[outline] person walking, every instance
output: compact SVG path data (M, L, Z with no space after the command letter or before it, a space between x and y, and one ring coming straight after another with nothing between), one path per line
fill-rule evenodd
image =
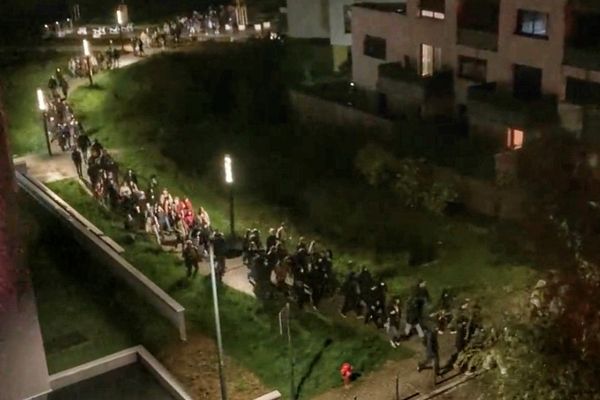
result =
M193 246L193 242L190 240L185 241L185 246L183 250L183 256L185 265L187 272L187 278L193 278L197 275L199 268L199 263L201 259L200 253L197 248Z
M358 281L355 272L351 271L348 274L343 284L342 283L341 291L344 296L344 302L340 311L340 315L344 318L347 318L347 313L350 311L354 311L358 317L361 311L360 302L360 290Z
M77 148L75 147L72 152L71 155L72 160L74 164L79 178L83 180L83 171L82 167L83 159L81 151Z
M423 343L424 344L426 356L424 360L418 363L417 369L418 373L425 369L433 369L434 375L434 380L439 374L439 347L437 333L436 329L431 329L427 328L426 331Z

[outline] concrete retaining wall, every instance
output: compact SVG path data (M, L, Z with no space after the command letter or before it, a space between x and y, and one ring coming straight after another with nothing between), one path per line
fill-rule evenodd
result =
M169 392L174 399L183 400L192 400L192 397L187 394L183 387L158 360L157 360L142 346L137 346L116 353L81 365L58 373L50 376L50 383L52 390L57 390L74 384L106 373L121 367L136 363L140 363L146 370L152 374L159 384Z
M382 133L390 135L393 134L395 126L393 121L376 115L371 114L353 107L347 106L294 90L290 90L290 101L295 114L300 121L307 123L317 123L333 125L341 127L358 127L369 130L376 130Z
M111 240L106 240L106 236L97 228L45 186L34 178L21 172L16 172L17 184L21 189L54 215L68 228L73 232L77 241L92 254L108 266L113 274L123 281L135 291L178 329L181 340L186 340L185 308L176 301L127 261L120 255L124 250Z

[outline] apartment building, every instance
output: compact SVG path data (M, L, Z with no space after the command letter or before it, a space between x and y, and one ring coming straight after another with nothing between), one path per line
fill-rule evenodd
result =
M576 134L591 138L600 119L596 104L600 104L600 1L588 0L408 0L404 3L385 4L363 3L354 5L352 14L353 80L359 86L377 93L381 107L391 114L419 113L425 116L453 114L468 119L472 132L488 135L509 148L518 149L528 140L537 137L544 131L559 124Z
M352 35L352 5L359 2L359 0L288 0L286 9L288 22L288 33L292 38L311 39L321 38L329 40L332 47L334 68L335 70L348 61L351 55ZM376 3L390 3L398 0L375 0Z

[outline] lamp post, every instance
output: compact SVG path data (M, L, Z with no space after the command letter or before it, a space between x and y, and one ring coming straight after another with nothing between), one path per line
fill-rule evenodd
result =
M211 279L213 298L214 312L218 351L218 366L221 394L221 400L227 400L227 393L224 375L224 361L222 341L219 308L218 304L217 287L215 264L214 248L213 243L209 243L209 258L211 274Z
M93 86L94 82L93 81L93 76L90 58L91 56L89 42L87 39L83 39L83 48L84 56L86 57L86 61L88 69L88 75L90 86Z
M116 13L117 21L117 22L119 26L119 37L121 44L121 51L124 51L123 31L123 26L122 28L123 22L123 18L121 9L117 9Z
M38 109L42 112L43 124L43 129L44 136L46 143L49 156L52 156L51 146L48 134L47 111L48 107L42 90L38 88L37 93Z
M229 186L230 192L229 190L230 214L230 233L232 238L235 237L234 207L234 199L233 184L234 180L233 177L232 164L232 160L229 155L225 155L224 160L225 181Z

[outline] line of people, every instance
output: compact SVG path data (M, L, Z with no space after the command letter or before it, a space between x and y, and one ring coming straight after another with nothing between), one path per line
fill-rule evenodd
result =
M341 286L337 282L333 267L333 253L315 241L308 242L302 237L293 246L284 222L277 229L271 227L263 245L259 229L248 229L243 239L242 259L248 270L248 277L258 299L269 299L281 292L296 303L300 309L309 304L317 310L323 298L333 296L339 291L344 298L340 313L345 319L351 311L366 324L372 323L387 334L390 344L394 348L415 333L423 340L427 356L418 365L418 371L432 367L436 375L443 375L453 368L458 356L481 328L478 307L466 303L453 310L453 297L449 290L444 290L436 307L432 307L431 298L425 281L421 280L414 286L404 305L397 295L387 301L387 285L383 281L375 279L365 266L358 273L349 272ZM209 214L203 207L195 209L189 198L173 196L165 187L161 191L156 174L150 177L146 190L142 190L137 174L129 168L121 178L118 165L98 140L92 142L82 127L70 136L69 145L78 175L83 179L83 166L86 165L89 183L96 199L113 211L123 216L125 229L132 231L144 231L155 238L159 245L180 249L188 278L194 278L198 272L200 262L207 259L211 244L214 251L217 275L220 281L226 270L227 247L223 234L212 227ZM456 335L455 350L447 362L440 367L437 336L447 330ZM58 96L52 92L53 106L75 121L73 114L64 97Z

